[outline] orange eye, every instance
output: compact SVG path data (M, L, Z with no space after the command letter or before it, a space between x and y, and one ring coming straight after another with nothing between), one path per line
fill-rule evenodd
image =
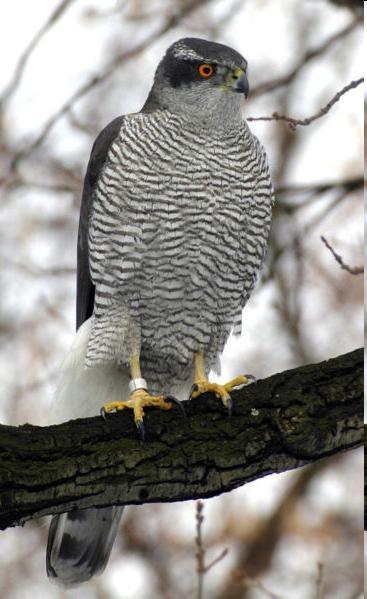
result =
M198 67L198 71L200 75L204 78L208 78L212 76L214 74L215 70L212 64L203 63Z

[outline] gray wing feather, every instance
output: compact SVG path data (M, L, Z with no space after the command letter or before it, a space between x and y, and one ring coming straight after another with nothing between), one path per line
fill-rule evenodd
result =
M83 582L89 579L94 575L102 572L106 565L116 536L123 510L122 506L109 508L79 510L54 516L51 521L49 532L46 559L46 567L48 576L64 586L72 586ZM84 182L79 225L77 255L77 310L76 319L77 328L93 314L95 289L90 277L88 245L88 228L95 186L106 158L109 147L119 132L124 116L115 119L99 134L93 146Z

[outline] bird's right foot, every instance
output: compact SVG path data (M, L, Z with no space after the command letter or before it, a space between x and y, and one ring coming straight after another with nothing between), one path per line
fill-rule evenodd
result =
M131 393L128 400L122 401L116 401L104 404L101 410L101 415L106 421L106 415L109 413L126 409L132 409L134 413L134 421L143 439L145 438L145 429L143 421L144 417L144 408L149 407L156 407L164 410L168 410L172 408L174 404L179 406L180 410L183 412L181 402L171 395L152 395L145 389L137 389Z

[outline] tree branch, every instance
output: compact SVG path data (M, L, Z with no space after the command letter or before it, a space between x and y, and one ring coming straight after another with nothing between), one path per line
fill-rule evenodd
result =
M354 188L341 187L340 192L333 200L324 204L322 211L312 216L308 222L303 225L301 233L302 235L302 240L306 238L308 234L321 224L324 219L338 206L347 198L349 194L355 190ZM272 256L271 267L266 277L261 278L264 281L271 279L273 275L275 267L279 260L288 252L294 252L299 241L300 237L298 235L296 238L286 242L275 249L275 251ZM296 209L296 206L281 202L281 206L278 208L291 213ZM299 207L301 208L306 204L300 204ZM277 203L275 206L275 211L277 208Z
M337 263L339 264L342 269L353 275L359 275L364 273L364 266L360 266L352 267L345 263L343 259L333 248L329 243L324 236L321 236L321 239L324 244L329 250L334 257Z
M92 77L77 89L69 98L46 122L38 135L29 145L15 153L11 162L10 170L15 170L19 162L25 158L42 144L55 124L66 114L71 110L74 104L106 80L127 61L138 55L172 29L178 25L183 18L205 3L209 3L213 0L188 0L178 13L171 16L160 28L134 47L119 54L108 63L101 72ZM251 93L252 98L290 84L307 63L326 51L336 42L352 32L360 23L360 19L355 18L342 29L334 33L319 46L313 49L308 50L306 54L288 74L260 84L252 88ZM249 120L263 120L263 117L246 119ZM271 116L264 119L274 120Z
M351 178L340 180L321 182L280 186L275 189L275 193L276 197L283 195L295 195L307 193L316 196L335 189L342 189L348 191L352 191L363 188L365 182L363 173L362 175ZM299 205L298 204L293 206L298 209Z
M0 529L20 524L31 518L78 508L157 502L179 501L216 495L271 473L293 469L327 456L359 446L363 440L362 406L363 382L363 353L361 349L324 362L283 372L234 392L234 416L229 418L220 403L211 396L185 403L187 417L183 418L174 410L167 412L152 410L146 413L147 441L141 441L133 423L131 413L110 414L107 425L99 416L42 428L29 425L18 427L0 426Z
M243 578L246 583L248 579L259 580L269 568L277 548L284 538L285 529L298 503L306 492L314 478L324 471L332 466L333 462L337 462L338 456L336 455L331 458L324 460L320 460L307 467L301 469L299 475L294 477L292 484L288 485L280 501L275 507L273 512L259 519L246 543L239 543L236 554L236 561L229 572L223 585L215 595L213 599L249 599L249 595L239 582L238 577ZM234 570L237 576L233 576Z
M26 147L16 153L13 158L11 164L11 170L15 169L18 163L40 146L46 138L53 127L74 105L78 101L109 78L112 74L126 62L130 60L149 48L154 43L179 24L182 19L202 5L214 1L212 0L188 0L178 12L169 17L162 26L133 47L123 51L116 56L105 66L101 72L93 76L77 89L74 92L64 104L47 120L38 136Z
M307 50L306 52L291 70L287 74L259 84L251 88L251 98L268 93L292 83L299 73L309 62L323 54L335 43L339 41L352 32L361 24L361 20L359 18L355 18L341 29L337 31L327 38L319 45L314 48Z
M61 17L69 6L74 0L62 0L61 2L51 14L47 20L36 33L22 54L15 69L12 79L5 90L0 97L0 107L4 105L14 93L20 82L27 64L32 54L45 35L56 23Z
M329 0L329 2L339 7L339 6L343 7L348 8L354 13L363 17L363 7L364 9L363 3L359 0Z
M327 114L330 110L340 99L344 94L360 85L364 80L363 76L362 78L352 81L333 96L331 100L315 114L309 117L302 119L298 119L284 115L280 115L275 112L271 116L259 117L248 117L246 121L285 121L293 131L299 126L309 126L311 123Z

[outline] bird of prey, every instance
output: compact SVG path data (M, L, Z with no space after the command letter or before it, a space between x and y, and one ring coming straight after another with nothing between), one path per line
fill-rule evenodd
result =
M94 143L85 178L78 235L77 334L63 367L57 392L54 422L97 414L101 407L104 416L115 410L130 409L140 432L144 432L143 418L145 406L171 409L176 396L190 395L195 398L207 391L213 391L226 407L230 407L230 389L247 382L246 375L240 376L224 385L208 382L208 372L218 366L218 358L231 331L240 332L242 310L253 289L264 258L271 220L273 194L266 153L241 115L241 96L248 96L247 62L238 52L227 46L196 38L184 38L171 45L158 66L148 98L140 112L115 118L99 135ZM66 586L78 584L101 572L107 563L122 513L121 506L74 511L53 517L50 528L47 555L47 575Z

